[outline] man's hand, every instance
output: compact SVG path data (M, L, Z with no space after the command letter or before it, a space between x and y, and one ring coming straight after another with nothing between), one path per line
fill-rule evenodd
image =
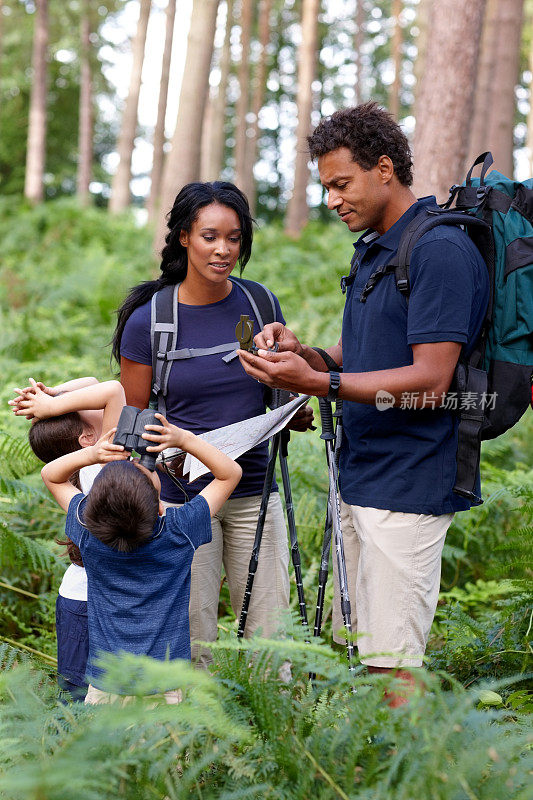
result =
M308 405L300 407L287 424L285 428L298 432L304 432L310 429L315 429L313 425L314 415L312 407Z
M171 447L186 450L186 439L190 437L190 433L175 425L169 423L163 415L158 413L154 416L161 421L161 425L145 425L145 433L141 434L143 439L157 443L147 447L147 451L152 452L160 452L165 449Z
M286 389L300 393L321 396L327 395L329 383L329 379L326 373L318 373L310 367L306 361L294 352L287 351L274 353L262 349L255 355L246 351L238 350L238 354L243 367L250 376L270 387Z
M275 322L266 325L254 338L254 342L257 348L268 350L277 343L279 347L279 352L291 351L301 356L303 348L301 344L293 332L280 322Z
M94 464L104 464L112 461L127 460L130 454L126 451L122 445L116 444L112 441L117 428L115 427L106 433L93 445L86 449L91 459Z

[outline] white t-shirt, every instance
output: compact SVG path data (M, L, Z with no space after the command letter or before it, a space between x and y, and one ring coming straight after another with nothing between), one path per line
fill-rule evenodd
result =
M58 591L60 595L68 599L87 602L87 578L85 569L75 564L71 564L67 569L64 575ZM103 466L99 464L83 467L79 472L79 478L82 492L86 494L90 491L93 481Z

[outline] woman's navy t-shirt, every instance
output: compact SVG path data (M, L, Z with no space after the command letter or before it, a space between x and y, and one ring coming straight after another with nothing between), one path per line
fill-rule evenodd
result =
M221 353L172 362L166 400L167 420L198 435L263 413L265 409L265 387L247 374L237 358L226 364L222 359ZM199 306L179 304L177 348L207 348L236 340L235 328L242 314L247 314L254 322L254 336L260 330L255 314L245 294L236 284L232 284L230 295L218 302ZM151 301L135 310L128 319L121 340L121 356L138 363L152 366L151 342L150 337ZM243 476L232 497L241 497L262 494L268 453L268 443L264 442L237 459L243 470ZM167 502L180 503L187 499L166 475L161 474L162 498ZM209 473L191 484L181 480L190 499L203 489L214 477ZM284 322L278 301L275 297L276 320Z

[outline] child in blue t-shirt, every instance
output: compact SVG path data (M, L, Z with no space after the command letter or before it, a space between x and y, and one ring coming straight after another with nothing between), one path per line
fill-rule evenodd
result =
M143 438L155 443L147 449L157 453L168 447L175 447L190 453L207 466L215 478L192 501L179 508L171 508L162 516L164 510L159 498L160 482L156 472L150 472L138 463L129 461L123 447L112 443L114 428L101 437L94 445L65 455L46 465L41 472L44 481L58 503L67 512L66 535L80 548L88 579L89 654L87 672L90 683L85 703L109 702L110 696L102 690L102 670L96 662L100 654L126 652L145 655L162 660L179 658L190 659L190 644L188 612L190 588L190 568L195 549L211 540L211 518L228 498L241 478L241 467L207 442L171 424L158 413L161 425L147 425ZM73 473L85 466L98 463L105 464L87 497L68 480ZM176 702L176 687L168 687L167 702Z

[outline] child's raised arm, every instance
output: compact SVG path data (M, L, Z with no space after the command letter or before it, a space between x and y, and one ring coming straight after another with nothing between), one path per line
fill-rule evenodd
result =
M28 399L28 395L34 394L37 387L50 396L56 396L62 393L76 390L91 385L100 383L95 377L91 376L74 379L52 386L48 386L40 381L36 381L30 377L30 385L23 388L16 387L12 390L18 395L7 403L12 406L15 413L21 401ZM27 418L32 419L31 415L26 415Z
M93 464L106 463L112 461L128 459L129 455L121 445L114 445L112 441L116 428L112 428L97 441L94 445L71 452L45 465L41 471L42 479L58 504L66 511L73 496L79 493L78 489L68 480L72 474L83 467Z
M64 392L71 392L89 386L94 385L99 383L98 379L92 376L88 376L67 381L52 387L46 387L40 386L46 391L53 396L55 396Z
M15 415L34 417L38 419L44 419L74 411L93 410L104 409L102 427L104 431L116 425L125 402L124 390L119 382L114 380L90 385L53 396L42 390L36 382L31 379L33 391L17 402L14 408Z
M157 418L161 420L161 425L145 425L145 430L151 432L143 434L143 438L158 443L146 449L152 452L159 452L168 447L176 447L189 453L200 460L212 472L214 479L200 493L206 500L210 509L211 516L215 515L231 494L241 479L242 473L241 467L230 458L215 447L193 434L169 423L161 414L156 414Z

